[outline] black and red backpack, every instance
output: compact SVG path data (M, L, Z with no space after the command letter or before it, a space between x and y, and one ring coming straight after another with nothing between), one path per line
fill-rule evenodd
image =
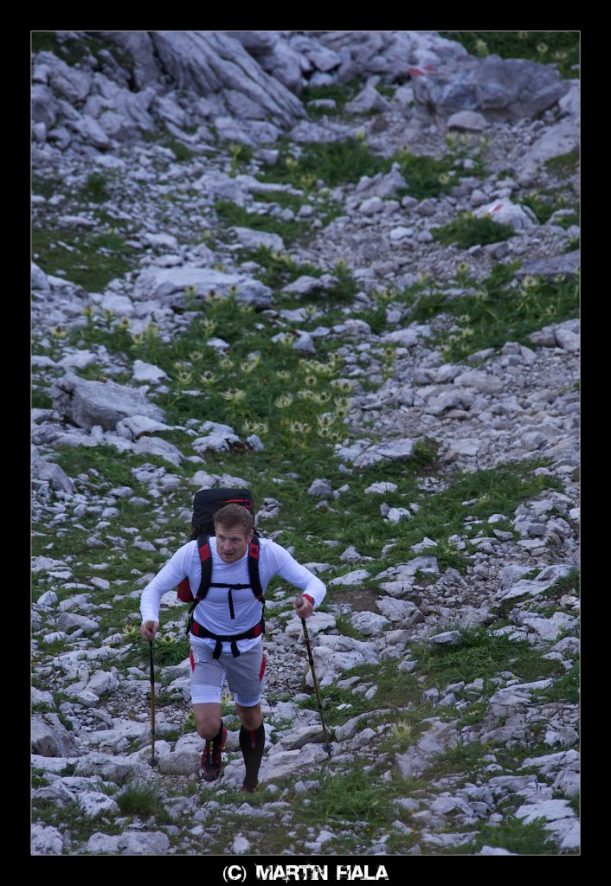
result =
M198 590L194 598L191 590L188 578L184 578L177 587L177 597L180 601L191 603L187 628L187 635L191 632L196 636L213 638L217 641L213 658L218 658L221 653L223 641L230 642L233 656L239 655L236 641L240 639L248 639L258 636L264 632L264 619L243 634L222 636L214 634L194 620L193 613L198 603L205 598L210 587L225 587L228 591L228 603L231 619L235 618L232 591L250 588L257 599L264 604L264 597L259 575L259 563L260 543L256 531L248 547L248 564L249 584L221 584L212 581L212 556L208 537L215 534L213 515L227 504L237 504L243 506L254 515L254 503L251 493L244 489L219 488L199 490L194 497L192 523L193 529L197 534L197 544L201 565L201 578Z

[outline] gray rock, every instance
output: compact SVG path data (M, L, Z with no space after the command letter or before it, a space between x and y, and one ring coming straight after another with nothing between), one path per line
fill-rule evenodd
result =
M473 212L475 216L481 218L486 217L500 224L508 225L518 232L527 231L533 228L537 225L536 217L533 212L529 207L513 203L509 198L501 198L490 203L479 207Z
M231 849L233 855L241 855L246 853L249 851L251 844L246 838L239 834L234 838Z
M133 377L135 381L156 384L168 379L167 373L159 367L149 363L136 359L133 368ZM164 428L156 428L157 431Z
M33 262L31 262L31 289L43 292L46 292L50 289L47 275L43 272L41 268Z
M67 121L66 125L69 130L75 133L85 142L92 145L96 148L102 150L110 149L113 141L102 127L99 122L87 115L77 115L77 119Z
M397 484L388 482L376 482L365 489L365 494L384 494L396 491L398 487Z
M163 269L148 269L141 273L134 288L134 297L158 301L173 308L184 308L189 306L185 290L191 290L195 297L204 298L213 292L220 297L226 297L234 293L239 302L262 308L270 307L273 301L270 289L259 281L241 274L227 273L206 268L193 267Z
M230 36L240 42L250 55L254 57L265 72L271 75L293 93L297 94L301 92L303 78L302 74L305 64L303 56L292 48L289 41L279 36L277 32L245 31L231 31Z
M274 754L276 748L283 751L299 749L312 742L319 742L324 741L324 734L319 723L311 726L301 727L290 731L282 736L273 747Z
M365 636L369 637L376 636L381 636L389 625L389 620L382 615L373 612L362 611L350 613L350 621L353 626Z
M259 774L259 783L265 784L288 775L305 775L309 774L328 757L326 751L318 744L311 744L295 750L279 751L272 754L266 759L264 758ZM243 774L243 761L239 761L240 769Z
M307 623L309 635L315 636L323 631L335 628L336 624L336 619L332 614L320 611L315 611L313 615L308 619ZM303 630L300 618L292 613L285 627L285 633L291 637L302 637Z
M32 705L45 704L54 707L55 705L51 692L40 690L35 687L32 687L31 694Z
M236 447L244 448L244 445L240 439L235 433L231 427L217 423L208 421L203 423L199 430L206 435L192 440L192 447L199 455L209 450L214 451L229 451Z
M85 776L98 775L103 779L121 785L131 778L141 777L147 780L150 774L150 766L128 757L93 752L84 757L80 758L74 773L77 776Z
M480 132L487 128L488 122L483 115L474 111L464 110L451 115L448 119L446 124L448 129L454 129L464 131Z
M128 831L123 833L118 839L117 846L120 854L124 856L153 855L167 855L170 845L170 841L167 835L161 832L140 831L134 832Z
M328 584L332 586L341 585L355 586L370 578L370 571L363 569L359 569L345 574L329 581Z
M569 88L569 84L561 79L557 71L544 65L520 59L503 59L492 54L481 60L470 58L464 62L439 68L415 79L413 83L414 100L425 108L434 108L437 113L447 116L462 110L479 111L489 119L516 120L523 117L533 117L551 107L563 97Z
M580 84L578 80L571 81L569 90L558 102L559 107L563 113L571 116L578 117L580 110Z
M448 631L430 636L427 642L433 645L456 645L460 643L461 637L460 632L456 631Z
M137 441L144 435L148 435L153 434L157 431L171 430L172 428L166 424L144 415L134 415L119 421L116 426L117 433L121 436L133 441Z
M185 750L183 751L160 755L158 763L159 771L165 775L178 775L191 776L197 773L201 768L201 740L199 740L199 750L191 751Z
M241 245L247 248L256 249L260 247L264 247L280 253L285 250L285 246L284 242L280 236L276 234L251 229L242 227L233 227L231 230L235 233Z
M79 805L85 817L89 819L95 818L102 814L107 815L115 815L120 814L120 809L116 801L111 797L103 793L95 792L88 792L80 795L78 799Z
M118 850L120 837L116 836L111 836L100 832L96 832L90 837L85 846L86 851L95 855L112 854L116 854Z
M32 716L31 733L31 746L33 754L37 754L46 757L67 757L76 752L76 744L74 736L63 726L57 714L47 713Z
M57 828L50 826L46 826L39 823L33 823L31 831L31 855L59 855L63 854L63 838L61 833Z
M50 130L56 121L60 111L58 103L51 88L45 85L34 84L31 93L31 113L33 123L43 123Z
M414 624L424 621L424 617L418 608L414 603L403 600L398 600L388 596L382 596L377 599L377 606L381 613L393 623L410 624Z
M402 461L407 460L412 457L414 449L415 441L411 439L398 439L382 444L376 444L365 450L362 454L355 458L354 463L355 467L366 467L386 461Z
M356 549L352 544L341 554L339 559L343 562L352 563L360 562L364 559L373 559L371 558L364 558Z
M162 410L147 401L141 391L109 381L103 382L84 380L73 374L69 373L53 385L50 392L53 399L53 407L67 418L79 426L89 430L95 426L99 426L105 430L113 429L121 419L135 415L143 415L161 421L164 416Z
M59 465L48 462L42 459L38 459L32 463L32 476L40 480L47 481L54 490L60 490L69 494L73 494L74 490L74 483L65 473Z
M415 746L410 748L406 753L396 755L396 761L402 775L406 778L419 778L428 768L434 764L434 757L449 749L457 746L459 742L458 733L453 723L444 724L436 721L420 738Z
M533 176L537 169L553 158L579 151L580 139L578 120L566 119L547 129L544 133L521 158L520 171L521 175Z
M503 386L501 381L497 377L483 371L477 370L470 370L454 376L453 384L461 386L470 386L475 388L480 391L487 393L496 393L502 390Z
M516 276L520 277L536 275L536 276L553 277L560 275L572 275L578 271L580 264L580 251L572 251L558 255L528 260L523 263L522 267L516 271ZM530 335L531 340L536 341L537 332Z
M82 629L86 633L93 633L98 630L99 626L97 621L83 616L67 612L63 612L59 617L57 621L57 625L60 631L67 632L74 628Z
M312 277L307 275L303 275L298 278L292 283L283 288L283 292L291 295L302 296L314 296L323 294L337 284L337 279L328 274L325 274L320 277Z
M298 100L279 82L266 74L254 61L239 42L226 33L209 31L154 31L150 33L155 52L164 71L170 75L179 90L189 89L203 96L215 95L222 100L231 114L236 107L241 115L258 120L269 118L284 126L289 126L306 114Z
M327 479L317 479L313 481L308 490L309 495L319 499L331 497L333 491L331 485Z

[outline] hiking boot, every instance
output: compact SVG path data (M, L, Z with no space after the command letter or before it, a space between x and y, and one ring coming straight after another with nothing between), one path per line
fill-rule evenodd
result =
M217 779L220 775L222 768L222 753L225 748L227 737L227 729L223 726L220 742L213 739L207 739L202 754L201 767L204 780L209 782Z
M248 784L246 780L242 784L240 791L248 793L254 793L258 784L258 781L253 785Z

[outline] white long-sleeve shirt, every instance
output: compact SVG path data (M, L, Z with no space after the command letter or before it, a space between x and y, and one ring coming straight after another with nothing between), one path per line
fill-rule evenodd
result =
M261 619L263 607L250 588L232 591L235 618L231 618L227 587L210 587L205 598L196 605L193 615L196 621L213 633L223 636L240 634L257 625ZM142 591L140 608L143 621L159 621L160 598L187 577L193 596L197 593L201 580L201 564L196 540L192 540L178 549L170 559ZM276 574L313 598L315 607L321 604L326 592L325 585L312 573L296 561L286 549L269 539L260 539L259 575L263 591ZM239 561L228 563L223 561L217 551L215 537L211 536L209 540L212 557L212 583L249 584L247 552ZM239 652L246 652L261 642L261 637L237 641ZM214 648L216 640L196 637L190 634L192 644L204 644ZM223 642L222 653L231 653L230 642Z

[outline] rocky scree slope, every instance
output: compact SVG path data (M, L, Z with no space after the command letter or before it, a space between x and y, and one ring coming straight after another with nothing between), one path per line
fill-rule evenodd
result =
M33 854L555 854L579 851L579 556L578 81L561 79L553 68L521 60L479 59L431 32L273 32L57 32L33 53L32 469L33 473L32 744ZM334 741L330 760L324 750L299 622L291 615L291 589L275 581L268 593L266 651L271 662L264 701L267 740L259 791L245 802L238 792L243 766L229 697L223 710L231 735L224 777L211 787L196 780L202 742L190 719L184 609L167 594L157 652L157 770L150 767L148 651L137 636L139 591L186 537L193 492L210 485L249 485L257 498L259 531L290 548L328 583L326 603L310 622L316 668Z

